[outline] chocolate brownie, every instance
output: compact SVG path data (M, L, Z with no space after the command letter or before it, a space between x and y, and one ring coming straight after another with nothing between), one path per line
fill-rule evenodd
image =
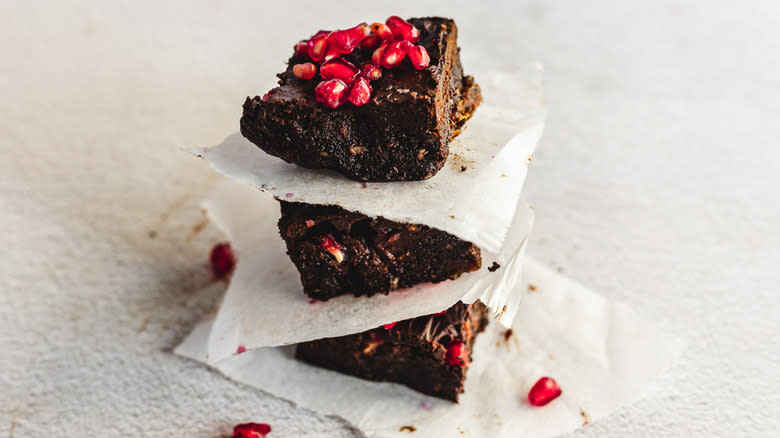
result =
M429 315L403 321L356 334L340 337L322 339L298 344L295 358L311 364L370 380L400 383L425 394L457 402L458 395L463 392L466 372L471 360L472 347L477 334L483 330L487 324L485 306L478 301L470 305L459 302L442 314Z
M450 142L481 101L480 89L471 76L464 76L457 46L457 28L453 20L436 17L409 19L421 34L417 44L425 48L431 60L427 68L416 69L407 58L397 67L381 69L382 77L371 82L372 93L368 102L358 107L347 103L332 110L315 100L315 87L322 80L319 74L311 79L298 79L292 70L295 65L310 61L306 54L297 53L289 59L287 71L279 74L279 85L264 96L246 99L240 124L243 135L266 152L303 167L332 169L354 180L367 181L399 181L427 179L437 173L447 159ZM360 47L341 57L358 67L371 63L374 49Z
M463 273L478 270L481 265L480 249L473 244L440 230L428 226L395 222L380 217L373 218L338 207L280 201L282 214L278 223L281 235L285 240L288 254L299 271L305 294L322 301L343 294L368 296L414 285L423 282L435 283L459 277Z

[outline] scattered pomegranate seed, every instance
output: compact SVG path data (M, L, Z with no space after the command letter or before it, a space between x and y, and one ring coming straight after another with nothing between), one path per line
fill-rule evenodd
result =
M393 242L399 239L400 237L400 232L398 232L391 234L388 238L388 242Z
M348 54L354 51L357 47L359 43L369 36L370 30L369 26L365 23L361 23L354 27L348 29L335 31L328 36L327 43L328 47L333 49L342 54Z
M241 354L245 352L246 352L246 348L242 345L239 345L237 348L235 355L236 354Z
M262 96L262 100L263 102L267 102L270 98L272 94L273 89L271 90L270 90Z
M428 53L426 49L422 46L418 45L414 45L408 49L408 55L412 65L419 70L426 68L430 63L430 58Z
M215 277L219 278L223 278L231 273L235 265L235 258L231 247L229 243L219 243L212 248L210 255L210 263Z
M299 41L294 47L295 53L295 57L298 58L303 58L308 57L308 45L307 41Z
M313 61L318 62L322 61L324 58L328 33L324 31L320 31L316 34L307 42L308 46L308 55Z
M305 219L305 224L307 228L310 228L315 225L315 221L310 219L306 220Z
M315 65L309 62L298 64L294 65L292 70L293 74L296 78L307 80L312 79L316 75L317 69Z
M455 339L450 342L446 347L446 359L447 363L451 366L462 366L467 365L469 361L468 354L464 345L460 340Z
M353 84L348 98L350 103L357 107L365 105L370 99L372 88L368 80L364 77L359 77Z
M369 62L364 64L361 69L361 75L371 81L377 80L382 77L382 71L380 67Z
M397 323L398 322L393 322L391 323L382 325L383 328L387 330L391 330Z
M374 35L369 35L368 37L361 42L360 46L364 49L372 49L379 45L382 40L378 36Z
M405 20L397 16L391 16L386 20L386 24L392 32L394 39L399 40L405 40L415 44L419 40L420 34L417 28Z
M376 48L372 54L372 63L378 66L381 64L381 59L383 54L385 50L389 44L387 41L384 41Z
M338 263L341 263L344 259L344 254L343 252L345 248L339 243L336 240L332 234L327 234L322 237L320 243L320 247L328 252L335 258Z
M310 298L308 301L309 304L314 304L318 302L319 302L319 300L315 298Z
M337 58L324 63L320 67L320 74L324 80L333 79L339 79L343 81L348 85L353 83L360 70L353 64L341 58Z
M332 109L334 109L342 105L348 101L349 93L350 91L348 86L344 81L337 79L330 79L320 82L315 88L315 96L317 101Z
M446 314L447 313L447 309L444 310L440 312L436 313L432 314L435 316L442 316Z
M401 40L390 43L381 55L381 65L386 68L390 69L398 67L406 56L409 49L412 45L409 41Z
M263 438L272 431L270 425L262 423L245 423L234 426L233 438Z
M386 41L393 41L393 34L389 26L381 22L376 22L371 25L371 31L375 35L380 39Z
M544 406L556 398L561 395L562 391L555 380L549 377L542 377L533 385L528 394L528 401L534 406Z

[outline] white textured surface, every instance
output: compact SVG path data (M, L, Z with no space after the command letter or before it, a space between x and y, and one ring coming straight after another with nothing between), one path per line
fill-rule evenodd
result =
M780 12L776 1L726 2L637 1L548 2L541 0L492 5L469 2L425 7L420 0L399 5L334 6L333 2L300 2L282 7L257 3L171 2L155 9L141 1L80 4L3 1L0 7L0 223L0 352L0 436L216 436L235 422L256 419L272 423L275 437L352 435L334 420L322 418L223 378L168 351L219 298L221 283L202 290L209 277L204 259L216 236L206 231L189 238L199 219L196 197L214 179L204 162L181 155L176 146L216 143L236 128L242 99L271 85L291 42L310 29L399 14L447 14L459 20L465 68L504 69L538 60L545 64L548 119L524 192L536 205L536 227L528 252L609 297L623 300L688 341L682 364L642 401L572 435L578 437L776 436L780 414L780 337L778 328L780 242L778 189L780 124Z

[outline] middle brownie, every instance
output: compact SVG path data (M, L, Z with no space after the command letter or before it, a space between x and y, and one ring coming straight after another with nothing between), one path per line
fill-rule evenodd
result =
M381 217L373 218L335 206L318 205L280 201L282 214L278 223L281 235L285 241L288 254L299 271L305 294L323 301L339 295L349 294L369 296L425 282L437 283L479 269L481 265L480 248L441 230L423 225L402 223L388 220Z

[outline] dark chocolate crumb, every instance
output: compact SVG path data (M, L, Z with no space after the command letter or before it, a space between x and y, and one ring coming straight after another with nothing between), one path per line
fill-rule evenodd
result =
M529 291L536 291L537 289L535 285L531 284L529 284L528 287Z
M157 236L157 232L154 230L150 230L148 233L148 237L152 239L156 238Z
M513 334L513 330L510 328L505 331L503 335L506 342L508 342L510 338L511 338Z
M400 428L399 431L404 432L402 431L415 432L416 430L417 429L413 426L409 425L405 425Z
M490 272L494 272L500 268L500 264L494 261L490 267L488 267L488 269Z
M583 419L583 426L584 426L590 423L591 420L589 415L581 408L580 409L580 414Z
M460 169L461 172L465 172L467 169L467 167L465 166L461 166Z

